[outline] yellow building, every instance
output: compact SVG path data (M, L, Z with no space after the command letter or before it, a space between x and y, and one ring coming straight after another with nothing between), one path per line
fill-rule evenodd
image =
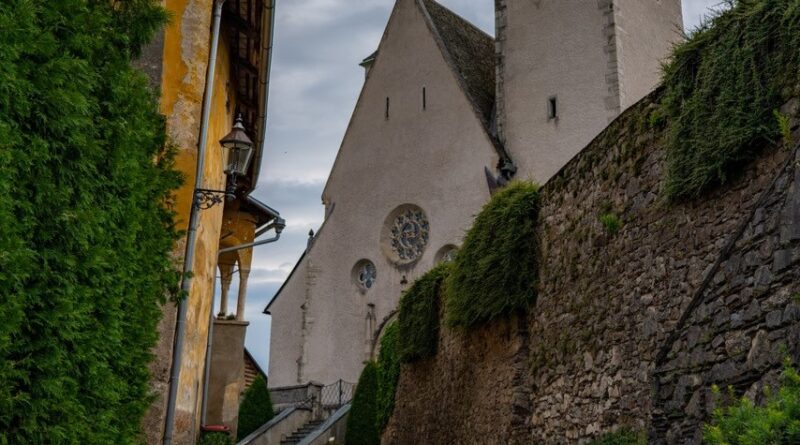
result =
M234 177L235 197L206 208L195 207L197 218L196 232L187 231L195 240L193 255L186 256L187 237L175 247L175 260L179 265L189 256L191 273L184 284L187 294L182 310L172 303L166 304L160 328L160 338L151 367L153 392L156 398L142 425L148 444L194 444L204 423L223 423L235 430L235 414L244 366L229 368L233 374L224 378L223 397L212 400L204 395L208 380L209 326L222 323L222 337L233 327L237 341L243 342L246 325L243 312L252 248L239 249L220 255L220 250L249 243L282 223L278 213L249 195L257 184L265 136L265 125L275 0L165 0L164 5L171 15L171 22L145 51L138 63L151 78L161 94L160 108L167 120L168 134L178 150L177 168L185 174L185 183L176 193L177 224L180 230L189 230L196 185L204 189L225 190L228 185L220 140L231 131L236 115L241 115L246 134L253 141L253 156L246 173ZM234 320L212 323L215 271L221 270L224 301L235 269L239 271L240 287ZM243 364L243 344L233 354ZM212 375L225 368L211 363ZM205 411L220 418L204 419ZM197 185L198 160L202 178ZM180 376L172 387L171 376ZM205 150L202 160L197 155ZM206 195L221 198L222 194Z

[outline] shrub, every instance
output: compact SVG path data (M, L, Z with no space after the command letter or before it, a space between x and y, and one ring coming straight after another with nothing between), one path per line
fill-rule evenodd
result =
M130 65L133 57L167 20L159 1L8 0L0 8L0 302L0 444L131 444L140 441L140 420L151 401L148 370L165 296L176 288L180 278L169 257L177 236L167 204L181 177L172 169L163 118L158 112L158 101L145 76Z
M704 438L709 445L739 445L762 444L787 445L800 443L800 375L793 369L787 365L783 377L783 385L778 392L771 396L765 406L759 408L746 398L742 398L731 406L715 410L712 424L705 427Z
M232 445L233 443L229 434L221 432L203 432L200 439L198 442L198 445Z
M377 414L376 405L378 370L377 364L370 361L366 365L362 372L358 382L348 417L345 444L350 445L380 445L380 435L377 426Z
M484 207L476 219L453 263L453 267L445 283L445 300L446 318L449 325L466 327L475 325L529 306L534 302L537 277L537 247L536 230L539 197L538 186L530 183L513 182L496 194Z
M628 429L621 429L615 432L606 433L588 443L587 445L644 445L647 443L644 434L634 432Z
M405 292L400 301L398 322L399 326L399 336L398 349L401 362L410 362L435 355L438 345L441 292L443 282L450 271L452 263L442 263L431 270L415 281L411 287Z
M696 196L713 185L725 183L733 172L757 155L760 147L774 143L780 139L780 126L772 113L795 93L800 74L797 68L800 62L800 4L795 0L734 0L731 9L720 14L704 25L683 43L676 46L670 60L664 67L664 82L663 111L668 123L668 159L666 192L672 198Z
M266 423L274 417L274 411L267 385L263 377L259 375L247 389L244 393L242 401L239 408L238 419L238 426L237 430L238 440L242 439Z
M378 369L376 405L377 415L377 425L378 431L382 431L387 424L393 412L395 400L395 395L400 373L400 362L398 350L399 344L399 327L397 322L392 322L386 329L381 341L381 345L377 363Z
M601 223L604 227L607 233L611 235L615 235L620 230L622 226L622 222L616 214L612 213L605 213L599 217Z

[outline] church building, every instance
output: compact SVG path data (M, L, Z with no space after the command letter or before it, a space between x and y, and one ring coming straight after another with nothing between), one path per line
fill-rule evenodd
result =
M394 319L401 294L417 278L456 251L474 218L494 190L514 177L544 183L621 113L656 87L660 77L660 63L680 34L682 23L680 0L495 0L496 39L433 0L397 0L377 51L362 62L367 76L322 196L326 218L290 275L264 311L272 315L269 379L270 388L317 382L356 381L365 361L375 357L382 330Z

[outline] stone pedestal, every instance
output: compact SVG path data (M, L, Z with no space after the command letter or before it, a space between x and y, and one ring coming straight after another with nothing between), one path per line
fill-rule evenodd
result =
M225 425L229 427L233 437L236 437L237 426L238 422L239 396L244 384L244 340L248 322L232 320L214 320L214 324L207 406L207 425Z

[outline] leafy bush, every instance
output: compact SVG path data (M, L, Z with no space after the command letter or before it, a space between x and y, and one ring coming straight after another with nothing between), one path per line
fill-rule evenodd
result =
M7 0L0 9L0 302L0 443L27 444L134 444L140 439L140 420L150 403L148 367L165 296L176 288L180 278L169 257L176 239L172 214L165 205L181 179L171 166L163 116L159 115L157 99L144 75L132 67L131 60L166 21L166 13L155 0L102 1L68 0L55 2L40 0Z
M350 445L380 445L380 436L376 421L377 417L376 401L377 391L378 367L374 362L370 361L366 365L358 381L352 404L348 416L345 444Z
M746 398L742 398L732 406L715 410L713 417L713 424L706 426L704 433L705 441L710 445L745 445L756 444L787 445L800 443L800 376L796 371L787 365L783 377L783 385L778 392L768 399L766 406L758 407Z
M759 147L776 142L781 137L779 124L772 113L795 93L800 79L800 4L797 0L734 0L732 8L709 21L683 43L677 45L664 69L663 111L668 123L668 163L667 194L673 198L696 196L710 187L727 181L732 172L757 155Z
M198 445L232 445L233 443L229 434L221 432L204 432L198 442Z
M606 433L588 443L587 445L644 445L647 443L644 434L634 432L628 429L621 429L615 432Z
M613 213L606 213L600 216L600 222L604 227L607 233L613 235L617 233L621 229L622 225L621 221L617 215Z
M385 330L383 337L381 339L381 345L377 364L378 368L377 389L376 403L377 417L376 419L378 431L382 431L387 424L393 412L395 400L395 395L400 373L399 342L399 327L397 322L392 322Z
M400 301L398 322L399 326L399 338L398 349L401 362L409 362L435 355L438 342L441 293L441 287L451 268L451 263L442 263L431 270L415 281L411 287L405 292Z
M537 245L536 232L539 198L538 186L530 183L513 182L496 194L484 207L476 219L453 263L453 268L446 281L445 290L446 320L452 326L469 327L529 306L535 299L537 276Z
M244 393L242 401L239 408L238 419L238 426L237 430L238 440L242 439L266 423L274 417L274 411L267 385L263 377L259 375L247 389Z

